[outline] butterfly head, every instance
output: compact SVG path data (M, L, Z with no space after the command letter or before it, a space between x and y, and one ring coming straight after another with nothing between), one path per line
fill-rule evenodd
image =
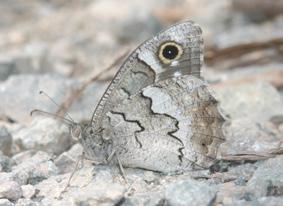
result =
M66 116L62 116L48 112L36 109L35 109L31 111L30 115L39 114L45 115L54 118L58 119L63 123L68 126L71 136L74 140L79 142L84 147L84 151L88 157L90 157L96 161L101 163L105 162L105 160L107 156L107 152L112 145L112 143L110 140L106 140L102 138L102 134L103 130L99 128L100 129L96 129L88 122L78 123L74 121L72 117L67 113L66 112ZM57 106L59 105L44 92L40 90L40 94L44 95L49 99Z
M109 150L111 146L111 142L110 140L106 140L102 138L102 131L104 131L100 128L96 129L96 128L89 124L74 124L71 128L71 133L72 137L81 143L87 156L91 157L94 161L101 163L105 162L109 152L107 151Z

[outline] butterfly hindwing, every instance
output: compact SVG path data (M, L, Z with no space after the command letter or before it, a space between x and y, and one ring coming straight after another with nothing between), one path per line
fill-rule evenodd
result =
M196 169L205 168L212 164L216 156L216 149L223 140L222 127L223 120L217 108L217 102L210 94L204 82L201 80L192 76L182 76L161 81L145 88L137 94L125 99L121 104L117 104L111 111L107 113L108 121L104 124L112 126L108 128L111 132L105 131L104 135L110 136L113 140L113 146L116 147L123 165L130 167L137 167L164 172L173 172Z

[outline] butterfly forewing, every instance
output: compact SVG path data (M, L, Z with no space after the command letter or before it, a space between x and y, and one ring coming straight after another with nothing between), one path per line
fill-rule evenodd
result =
M190 21L186 21L175 25L161 32L154 37L146 41L137 48L127 59L121 67L108 87L95 110L92 120L95 127L97 128L101 126L101 122L105 115L113 105L120 103L124 99L138 92L143 88L160 80L170 78L176 75L182 75L189 74L200 77L200 68L202 64L202 54L203 42L200 27ZM178 59L168 59L171 61L164 62L161 49L165 45L164 50L167 44L174 44L179 45L179 51L178 52L180 55Z

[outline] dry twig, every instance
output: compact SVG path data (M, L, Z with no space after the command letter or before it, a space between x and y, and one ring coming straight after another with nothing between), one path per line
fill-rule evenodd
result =
M109 66L102 70L98 73L95 74L88 79L82 82L82 84L77 88L72 91L70 95L66 97L62 104L60 105L58 111L57 109L56 115L60 115L61 116L65 114L66 110L68 110L74 102L81 94L85 89L85 88L93 82L99 79L104 74L112 69L117 65L127 56L128 52L129 51L126 51L112 62Z
M283 38L276 38L263 42L253 42L240 44L229 47L218 49L213 48L209 49L208 50L205 54L206 63L209 65L213 65L222 61L226 61L226 60L238 58L244 55L246 55L252 52L264 50L272 48L276 48L281 49L279 48L283 46Z

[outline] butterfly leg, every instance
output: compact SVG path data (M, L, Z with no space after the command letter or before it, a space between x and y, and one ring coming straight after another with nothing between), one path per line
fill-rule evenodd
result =
M125 181L127 182L125 175L124 169L122 165L118 155L117 156L116 150L113 150L109 156L106 161L109 162L113 159L114 155L116 157L118 164L119 169L122 176Z
M108 163L112 160L116 153L116 150L113 150L106 160L106 163Z
M84 152L80 155L79 156L75 164L75 168L74 169L70 175L68 179L67 183L63 190L60 194L60 197L58 198L62 197L61 195L66 192L68 188L70 185L70 183L75 173L78 169L81 162L83 165L83 161L85 158L85 154Z
M121 163L119 156L117 154L114 156L116 156L119 168L120 171L123 178L126 182L127 184L127 178L126 180L124 169L122 164Z

